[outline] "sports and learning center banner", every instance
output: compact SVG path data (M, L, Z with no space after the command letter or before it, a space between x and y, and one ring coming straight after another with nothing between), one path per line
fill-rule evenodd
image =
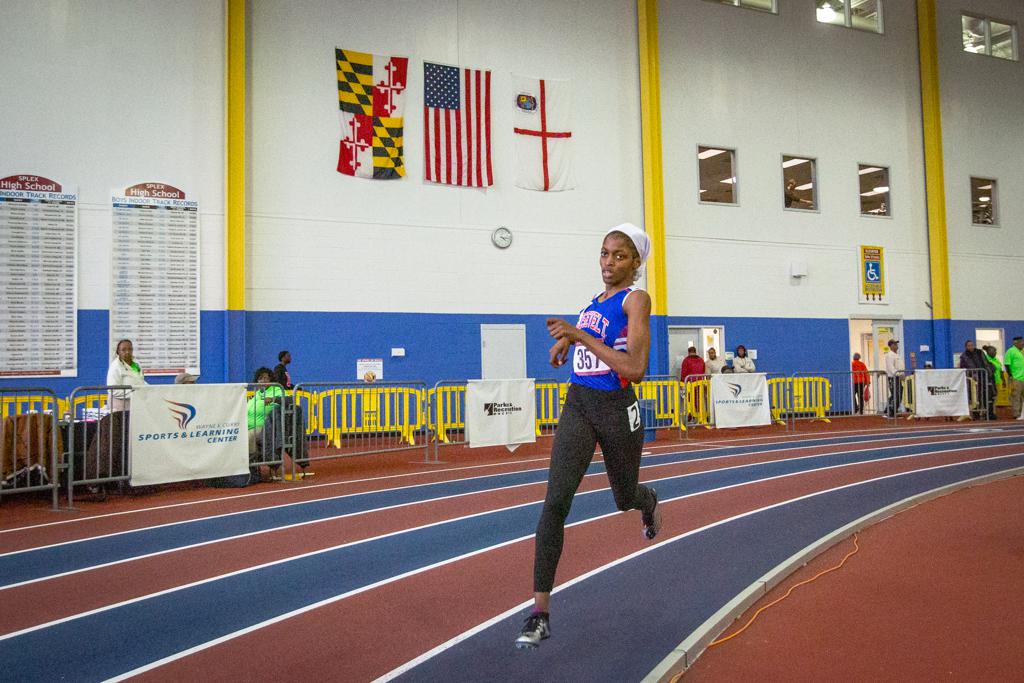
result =
M138 486L243 474L249 471L245 384L221 384L217 385L164 385L139 387L132 392L130 425L131 485Z
M927 369L914 372L914 385L915 414L920 417L953 416L969 416L969 401L966 371L962 369Z
M771 419L767 382L765 373L734 373L711 376L711 400L715 426L721 428L770 425Z
M471 380L467 383L465 413L466 437L470 447L519 444L536 442L535 425L536 412L534 379L516 379L512 380Z

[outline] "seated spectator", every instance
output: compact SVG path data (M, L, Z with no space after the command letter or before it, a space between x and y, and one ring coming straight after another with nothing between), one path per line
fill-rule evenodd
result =
M732 365L733 371L737 373L751 373L756 372L756 367L753 360L748 357L745 346L741 345L736 347Z
M115 347L115 355L108 368L106 379L107 386L141 386L147 384L140 366L133 356L133 345L130 339L121 339ZM130 410L130 389L111 391L110 401L111 411L116 412Z
M705 374L720 374L725 366L725 359L718 358L716 348L708 348L708 359L705 363Z
M705 361L698 355L695 347L691 346L688 349L688 354L683 360L681 364L680 377L680 382L685 382L688 377L699 377L705 375Z
M189 373L183 371L178 374L175 378L174 383L177 384L197 384L198 377Z
M256 372L254 378L254 384L264 386L257 389L247 403L248 437L250 459L252 460L259 452L264 451L265 427L267 417L272 414L280 403L283 396L283 390L277 386L265 386L273 383L272 372L269 368L261 367Z

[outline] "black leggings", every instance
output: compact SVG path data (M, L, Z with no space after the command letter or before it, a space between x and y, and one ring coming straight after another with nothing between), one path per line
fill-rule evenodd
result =
M654 505L654 498L650 489L638 484L639 470L644 434L635 392L630 388L609 392L571 384L560 417L553 445L546 498L536 532L535 549L534 592L551 592L563 545L565 520L570 510L573 498L593 457L596 443L601 445L607 474L618 510L642 509L650 512Z

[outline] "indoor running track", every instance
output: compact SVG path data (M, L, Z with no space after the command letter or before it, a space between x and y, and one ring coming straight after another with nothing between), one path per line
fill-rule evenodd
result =
M451 467L404 476L283 488L270 495L231 495L206 502L63 520L0 532L0 654L6 681L101 680L125 678L297 680L312 677L351 681L378 679L487 681L538 678L632 681L665 671L693 643L701 643L717 613L791 558L835 535L835 542L880 511L941 490L1024 472L1024 429L1008 428L944 428L736 440L708 446L653 444L640 476L657 488L666 521L655 543L642 538L639 512L617 513L599 459L594 462L574 502L552 605L552 637L533 653L511 647L531 596L533 533L545 490L546 460L514 461L495 467Z

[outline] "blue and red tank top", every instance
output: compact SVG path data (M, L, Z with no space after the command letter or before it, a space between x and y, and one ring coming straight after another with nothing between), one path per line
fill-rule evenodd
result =
M629 287L615 294L604 301L599 301L600 293L591 302L580 314L576 327L581 330L603 341L605 345L619 351L626 351L628 317L623 308L626 298L637 288ZM570 382L599 390L612 391L628 386L629 381L624 379L581 344L574 344L571 355L572 371Z

